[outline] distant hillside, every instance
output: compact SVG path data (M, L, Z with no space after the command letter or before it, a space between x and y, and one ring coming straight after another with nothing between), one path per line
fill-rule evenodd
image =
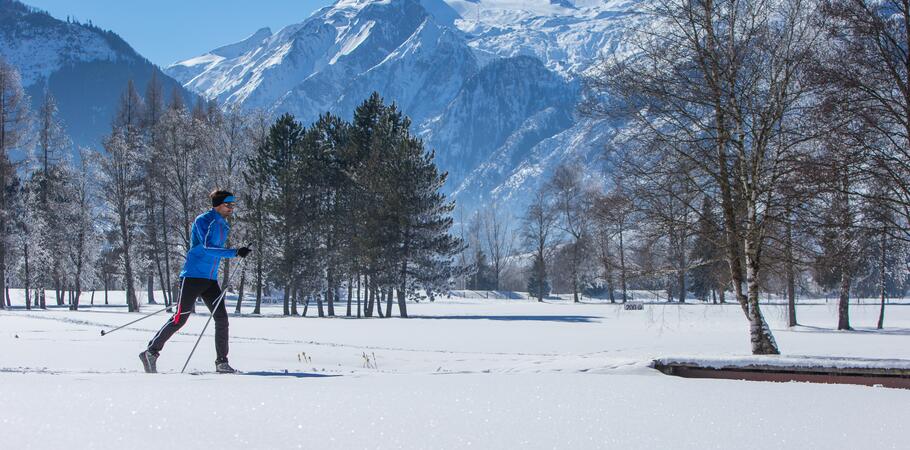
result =
M93 25L60 20L43 11L13 0L0 0L0 56L19 69L26 92L32 97L32 104L36 109L42 98L45 87L57 98L60 116L65 124L67 132L77 145L98 146L103 135L109 133L111 119L116 109L118 98L131 78L141 92L156 72L168 99L175 87L188 103L196 97L138 53L114 32L101 29Z

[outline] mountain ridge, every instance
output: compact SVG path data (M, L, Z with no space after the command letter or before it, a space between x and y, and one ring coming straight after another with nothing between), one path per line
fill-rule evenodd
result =
M75 145L100 148L102 137L110 132L111 119L115 113L120 95L126 89L129 80L133 80L138 89L142 90L154 74L162 84L165 95L169 97L174 90L180 93L186 103L197 97L137 52L117 34L90 24L57 19L45 11L14 0L0 0L0 55L19 70L24 90L31 97L33 110L37 110L47 88L57 101L58 114Z
M247 38L231 45L247 48L246 53L222 57L217 50L175 64L165 69L188 88L208 98L216 98L225 105L264 109L274 115L289 112L306 124L327 111L349 118L355 106L375 90L413 119L413 130L436 152L438 164L451 175L445 189L470 211L493 202L507 201L517 210L524 194L540 185L560 162L571 159L591 163L599 159L611 125L577 117L575 106L580 96L580 76L604 52L621 52L622 31L634 21L636 0L413 0L341 0L253 44ZM553 142L569 143L570 149L555 148ZM558 159L542 154L548 151L558 155Z

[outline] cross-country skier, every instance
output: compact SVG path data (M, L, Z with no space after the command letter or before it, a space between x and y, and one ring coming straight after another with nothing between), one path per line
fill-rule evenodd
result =
M201 296L206 305L213 314L215 325L216 371L220 373L234 373L235 371L228 363L228 317L223 299L215 305L222 293L217 281L219 264L222 258L245 257L252 251L246 247L232 249L224 247L228 237L229 227L226 219L232 215L235 207L235 198L231 192L216 190L209 195L213 208L195 218L191 235L191 246L186 256L184 265L180 275L182 279L177 310L152 339L145 350L139 354L146 373L156 373L156 361L166 341L185 324L197 298Z

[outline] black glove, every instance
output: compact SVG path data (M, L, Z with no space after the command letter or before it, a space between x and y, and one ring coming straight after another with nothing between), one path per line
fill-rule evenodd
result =
M252 250L250 248L246 247L242 247L237 249L237 255L242 258L243 258L247 257Z

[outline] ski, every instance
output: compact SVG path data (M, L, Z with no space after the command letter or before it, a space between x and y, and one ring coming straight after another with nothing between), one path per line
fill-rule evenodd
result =
M191 372L187 372L191 375L241 375L245 373L241 371L236 371L231 373L212 371L193 371Z
M188 374L196 376L203 375L238 375L251 376L274 377L297 378L314 378L333 377L342 376L339 374L326 374L307 372L296 372L285 370L278 371L238 371L232 374L219 373L214 371L197 371L187 372Z

